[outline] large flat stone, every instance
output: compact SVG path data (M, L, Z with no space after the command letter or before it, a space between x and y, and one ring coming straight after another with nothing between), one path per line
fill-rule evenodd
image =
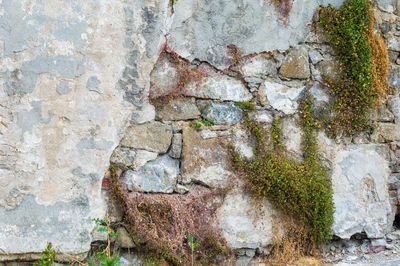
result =
M168 41L172 49L182 56L190 60L197 58L202 61L207 61L219 68L225 68L232 63L227 46L232 45L237 46L240 53L245 54L251 54L264 51L285 50L304 41L310 30L309 25L316 10L322 5L332 4L337 7L344 1L338 0L328 0L294 1L287 18L283 17L279 19L281 15L278 10L270 1L248 0L234 0L230 1L222 0L206 1L178 0L174 6L174 19Z
M149 162L139 169L135 171L130 170L126 171L123 177L125 185L129 191L142 192L172 193L176 187L177 179L179 172L179 161L171 158L169 155L164 155L154 160Z
M272 217L273 213L271 205L266 201L258 204L254 204L249 196L242 190L237 188L229 193L225 198L222 206L217 211L217 217L218 223L223 235L227 241L229 246L234 249L248 248L252 249L263 248L272 243L273 237L273 224Z
M137 149L142 149L154 152L161 153L166 153L171 143L172 137L172 127L163 123L155 121L149 123L137 125L132 125L128 127L123 138L120 143L122 147L125 147Z
M190 127L184 127L183 132L182 168L182 178L185 183L192 181L200 182L211 187L223 187L227 185L232 174L229 170L229 166L230 158L227 147L224 143L224 139L220 138L203 139L197 131Z
M186 120L196 119L200 116L200 112L197 107L195 103L194 99L177 98L179 99L173 99L161 105L157 109L157 118L165 121Z
M283 84L266 81L264 83L265 86L261 89L264 89L267 98L270 104L273 108L286 114L294 114L297 110L298 106L298 102L297 102L301 95L305 87L299 87L295 88L284 85Z
M183 93L184 95L189 96L205 99L210 99L226 101L249 101L252 97L251 93L247 89L243 83L238 79L225 75L218 74L214 73L210 73L206 78L204 78L200 81L195 81L190 83L184 88Z
M304 47L300 47L295 49L290 50L282 64L279 73L282 77L290 79L306 79L310 77L310 73L309 58L308 51Z
M371 238L381 238L387 233L392 223L390 219L391 211L387 184L390 173L389 162L382 153L386 147L381 145L367 144L361 144L337 149L333 163L333 171L332 178L334 195L335 211L334 218L333 233L341 238L348 239L354 234L364 232Z

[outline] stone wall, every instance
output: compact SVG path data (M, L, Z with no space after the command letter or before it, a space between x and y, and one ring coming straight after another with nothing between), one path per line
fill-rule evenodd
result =
M253 205L251 197L244 191L242 179L232 170L229 151L230 143L243 157L252 158L254 144L243 125L243 112L234 102L255 100L257 110L250 112L250 118L260 123L269 131L273 118L281 117L285 148L295 157L301 158L300 143L302 132L298 124L298 102L306 93L311 94L322 113L331 98L323 84L322 76L337 76L337 59L321 33L311 25L319 6L341 6L342 0L325 0L295 1L285 9L262 0L216 0L204 1L182 0L49 1L39 0L0 0L0 73L0 260L14 260L17 254L40 253L50 241L59 253L80 254L89 251L91 243L100 237L93 233L93 218L104 217L107 209L106 182L103 178L111 162L125 169L122 178L126 189L133 193L156 193L189 195L201 189L223 189L227 192L215 212L215 224L237 256L239 265L246 265L255 255L267 252L280 221L268 201ZM364 232L369 239L384 239L391 231L397 208L400 185L400 52L399 1L380 1L375 2L376 31L384 36L390 55L390 85L392 89L386 101L370 118L376 126L374 131L347 138L329 139L322 130L318 136L319 148L332 176L335 207L333 234L343 240Z

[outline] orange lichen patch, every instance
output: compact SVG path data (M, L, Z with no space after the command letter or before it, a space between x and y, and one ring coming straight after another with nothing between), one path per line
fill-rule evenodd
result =
M374 32L374 15L371 6L369 12L370 16L369 35L369 40L372 52L372 65L373 87L379 96L378 103L383 101L387 92L388 88L389 63L389 58L388 53L385 42L384 42L383 38Z
M171 265L190 265L192 261L191 251L187 241L188 236L192 236L195 240L198 246L193 257L194 261L194 265L212 265L219 262L223 259L227 260L231 257L231 252L219 231L213 226L214 212L219 205L209 201L211 198L215 199L219 197L223 197L223 193L203 188L198 188L185 195L173 194L169 195L161 194L141 194L127 193L123 188L119 180L119 173L112 165L111 170L111 176L110 189L112 197L124 210L124 215L123 219L125 226L132 238L139 252L147 256L166 261Z

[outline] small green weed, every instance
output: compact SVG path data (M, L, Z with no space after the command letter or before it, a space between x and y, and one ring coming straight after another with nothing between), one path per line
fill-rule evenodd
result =
M56 263L55 262L56 253L51 243L48 243L45 250L44 250L41 258L40 261L34 263L33 265L36 266L52 266Z
M119 233L113 230L110 223L109 219L106 220L98 218L94 218L93 221L98 227L97 229L99 233L106 233L107 235L107 244L106 248L102 251L97 252L95 257L96 257L94 262L89 262L89 266L119 266L120 264L120 257L116 255L112 255L111 248L111 239L116 239L119 235Z
M199 246L199 242L198 244L195 239L192 235L188 235L187 240L189 246L191 251L191 265L193 266L194 264L194 253Z
M193 121L192 127L196 129L200 129L204 127L209 127L214 125L214 123L206 119L200 119L202 120L198 120L194 122Z

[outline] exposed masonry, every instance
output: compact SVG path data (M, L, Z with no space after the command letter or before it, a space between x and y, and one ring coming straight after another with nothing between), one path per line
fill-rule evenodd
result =
M269 252L275 226L279 223L269 202L256 207L243 189L241 180L230 168L229 143L244 156L251 158L253 144L241 122L244 116L234 102L254 100L258 108L249 115L268 130L274 117L283 117L284 146L295 156L299 156L301 131L297 124L298 101L307 93L313 94L317 107L323 112L330 99L329 92L324 88L322 76L336 76L337 60L319 31L310 25L319 4L340 6L343 1L295 1L285 20L274 5L259 0L205 1L179 0L171 8L169 1L116 1L78 2L18 1L4 0L0 3L1 90L0 101L0 261L16 259L11 254L27 254L40 252L50 240L60 253L74 254L88 252L91 243L104 237L93 232L92 218L105 216L106 209L106 188L101 192L102 180L110 161L124 167L123 179L127 189L133 193L158 193L187 195L201 189L227 188L228 192L216 213L215 224L235 252L238 265L245 265ZM340 239L327 247L326 260L358 260L366 253L399 248L400 234L392 226L399 203L400 175L400 58L399 6L396 1L376 1L376 30L384 36L390 53L391 66L390 85L393 89L379 111L370 118L377 126L375 130L349 139L330 140L322 131L318 137L323 158L332 174L336 210L333 232ZM182 83L182 65L178 65L175 56L191 76ZM122 248L134 248L134 243L128 241L118 245ZM202 119L212 122L213 126L198 126ZM157 102L158 96L174 95ZM113 221L118 222L119 217L112 212ZM125 237L126 231L119 229Z

